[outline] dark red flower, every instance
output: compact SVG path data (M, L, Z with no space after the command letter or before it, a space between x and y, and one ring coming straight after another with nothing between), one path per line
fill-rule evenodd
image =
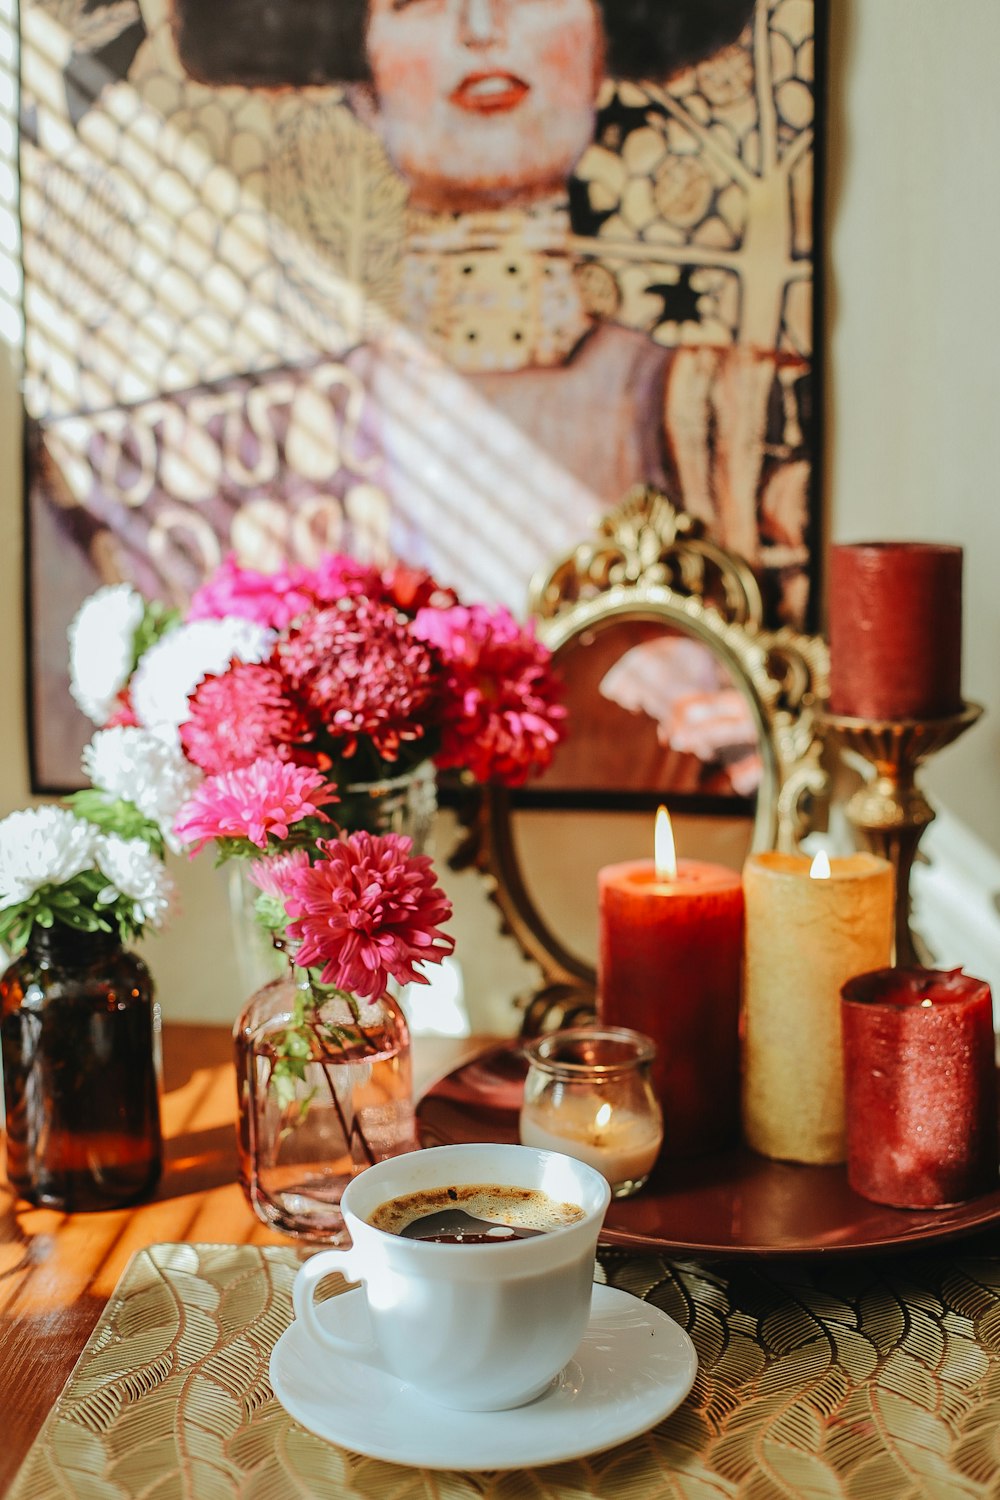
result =
M431 650L411 633L411 626L388 605L361 598L343 598L338 605L320 611L291 630L275 652L294 692L300 697L307 711L320 719L328 735L341 742L340 753L347 758L354 753L360 736L368 737L378 755L389 762L397 758L401 743L422 738L432 717L440 670Z
M411 617L416 615L420 609L427 607L442 609L449 608L458 603L458 598L454 591L439 584L429 572L402 564L396 564L381 575L386 600Z

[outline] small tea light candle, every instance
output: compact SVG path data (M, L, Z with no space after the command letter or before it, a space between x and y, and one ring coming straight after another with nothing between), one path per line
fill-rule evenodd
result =
M945 1207L997 1187L997 1097L992 1002L989 984L958 971L938 971L914 967L880 970L853 978L843 989L842 1009L849 1183L856 1192L873 1201L898 1207Z
M663 1138L662 1114L649 1077L656 1050L649 1038L627 1028L576 1027L546 1035L526 1047L529 1063L520 1117L520 1141L525 1145L559 1151L589 1164L606 1177L616 1198L629 1196L643 1186L657 1158Z
M707 1154L732 1144L738 1129L739 1024L744 904L740 874L716 863L676 858L668 814L661 807L654 830L654 858L606 866L599 871L598 1018L606 1025L634 1026L653 1039L658 1052L652 1079L664 1112L669 1150L677 1158Z

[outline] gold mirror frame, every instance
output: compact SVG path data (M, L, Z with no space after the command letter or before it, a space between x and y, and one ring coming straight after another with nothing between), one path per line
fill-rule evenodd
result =
M533 581L529 602L539 637L555 655L584 632L621 620L660 622L708 645L746 697L757 729L764 770L755 810L751 849L795 850L808 826L810 805L827 790L817 712L827 694L828 654L825 641L790 628L764 629L762 593L748 563L704 537L702 526L656 490L640 486L601 522L597 531ZM544 987L529 1003L524 1030L538 1029L531 1021L554 1006L559 1025L588 1008L597 977L592 966L569 951L543 918L527 887L512 833L513 796L504 788L491 787L483 800L478 861L506 924L527 957L539 963Z

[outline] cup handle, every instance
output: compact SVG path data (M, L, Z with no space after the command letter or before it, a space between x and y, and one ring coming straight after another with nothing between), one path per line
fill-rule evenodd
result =
M317 1284L331 1273L338 1273L349 1281L364 1282L364 1277L360 1269L356 1267L354 1251L330 1249L314 1255L302 1264L293 1282L293 1305L296 1318L302 1322L311 1338L325 1347L347 1355L351 1358L379 1369L385 1369L372 1336L363 1341L332 1332L323 1326L318 1319L314 1294Z

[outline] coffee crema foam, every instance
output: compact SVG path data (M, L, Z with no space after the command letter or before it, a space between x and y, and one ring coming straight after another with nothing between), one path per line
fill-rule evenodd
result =
M375 1209L368 1221L373 1227L395 1235L403 1235L420 1221L451 1211L459 1210L481 1224L484 1231L483 1242L488 1241L489 1226L507 1226L517 1234L537 1234L556 1230L577 1222L584 1217L584 1209L578 1204L557 1201L541 1190L494 1184L469 1184L420 1190L388 1200Z

